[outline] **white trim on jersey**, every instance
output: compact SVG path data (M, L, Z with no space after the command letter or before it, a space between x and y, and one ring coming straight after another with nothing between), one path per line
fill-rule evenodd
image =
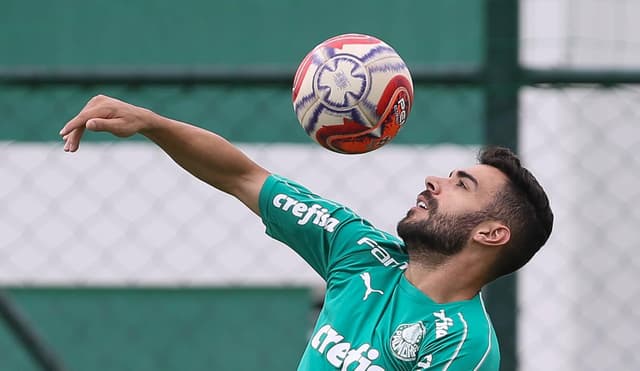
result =
M473 370L473 371L477 371L484 362L490 351L492 347L492 328L491 321L485 307L484 303L481 292L479 295L483 311L488 324L490 325L488 328L488 346L483 356L479 362Z
M463 345L463 344L466 340L468 332L468 326L462 314L459 311L458 316L463 324L464 326L464 330L462 338L455 351L452 357L442 370L442 371L446 371L457 357Z

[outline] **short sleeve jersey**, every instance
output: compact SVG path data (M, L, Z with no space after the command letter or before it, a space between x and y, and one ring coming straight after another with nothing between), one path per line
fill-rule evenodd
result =
M408 259L402 240L376 228L348 208L314 194L301 185L277 175L271 175L266 181L260 193L260 210L267 234L291 247L326 281L325 301L297 370L389 371L394 370L447 370L451 371L498 370L500 357L497 339L480 294L469 300L442 304L436 303L409 282L404 275Z

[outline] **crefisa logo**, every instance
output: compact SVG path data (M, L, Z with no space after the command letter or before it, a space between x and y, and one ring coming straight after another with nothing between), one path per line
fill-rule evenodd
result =
M390 339L390 345L394 355L399 359L405 361L416 361L421 341L425 335L425 328L421 321L410 324L402 324L397 327Z

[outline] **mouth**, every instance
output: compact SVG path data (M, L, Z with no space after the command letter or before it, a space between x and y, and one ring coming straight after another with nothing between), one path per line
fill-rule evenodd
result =
M427 198L425 194L425 192L424 192L417 196L415 208L423 210L429 210L429 203Z

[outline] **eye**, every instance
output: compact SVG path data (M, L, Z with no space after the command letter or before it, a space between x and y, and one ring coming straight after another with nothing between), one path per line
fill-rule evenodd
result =
M461 187L466 190L467 188L467 187L463 181L462 180L458 180L457 184L456 185L456 186Z

